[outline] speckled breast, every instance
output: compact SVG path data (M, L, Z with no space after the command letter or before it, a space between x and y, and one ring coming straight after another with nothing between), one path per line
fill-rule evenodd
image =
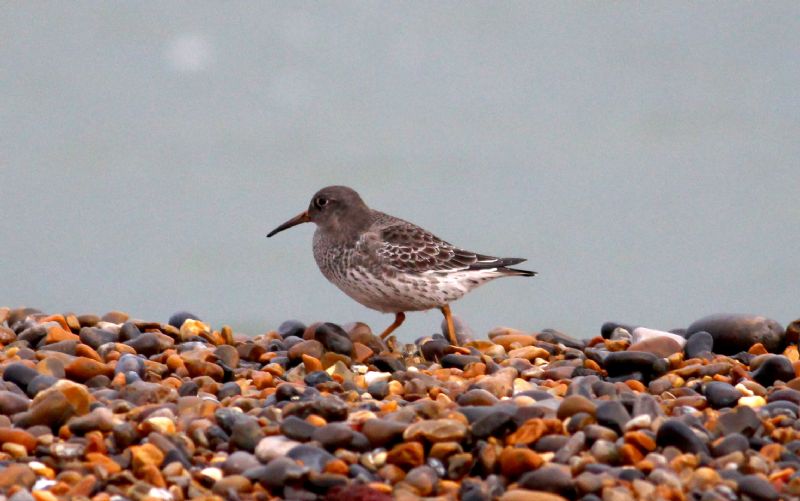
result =
M357 255L354 247L323 245L315 238L314 253L315 259L324 276L349 296L365 306L383 312L416 311L440 307L463 296L469 290L452 277L435 274L416 274L402 273L391 267L372 262Z

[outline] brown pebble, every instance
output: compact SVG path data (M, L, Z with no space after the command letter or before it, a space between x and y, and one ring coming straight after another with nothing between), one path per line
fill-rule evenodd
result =
M365 421L361 430L368 439L373 445L381 447L401 438L408 425L405 423L383 419L370 419Z
M94 491L97 484L97 478L93 475L89 475L81 478L77 483L72 486L65 496L69 499L74 499L80 497L84 497L88 498L92 493Z
M359 342L353 342L354 352L353 359L359 363L363 363L373 355L374 351L367 346Z
M164 454L155 446L149 443L146 443L142 445L130 447L132 465L135 471L136 471L145 465L155 465L156 467L160 467L164 459Z
M102 470L109 474L114 474L119 473L122 469L120 465L103 453L90 452L85 455L89 465L93 468L97 468Z
M425 465L414 468L409 471L404 480L407 483L413 487L420 496L428 496L432 494L438 480L436 472L429 466Z
M16 339L16 334L13 330L2 325L0 325L0 346L7 345L13 343Z
M397 465L391 464L386 464L377 471L377 475L392 484L397 483L401 481L405 478L405 471Z
M136 471L136 475L143 481L148 484L161 488L165 488L167 485L165 480L159 468L153 464L143 464L145 465L140 465Z
M298 343L291 347L288 352L288 356L290 360L301 360L303 353L319 360L322 356L324 351L322 344L318 341L313 339L309 339Z
M651 337L630 345L627 349L629 351L639 351L651 353L661 358L666 358L683 350L683 346L677 341L669 337L663 336Z
M94 400L85 386L62 378L52 386L40 392L33 400L28 411L15 416L15 425L26 427L40 424L57 427L66 422L70 417L83 415L89 413L89 405Z
M65 370L66 376L71 379L76 381L83 382L96 376L101 375L113 378L114 372L112 368L101 362L84 357L76 357L73 361L66 365Z
M507 445L526 445L536 442L539 438L545 434L555 432L560 433L562 428L562 424L560 420L534 418L527 421L518 429L506 438Z
M587 398L581 395L576 394L564 398L559 405L557 412L557 417L562 420L566 419L575 414L582 412L594 416L596 411L596 405Z
M439 419L437 420L427 420L416 422L409 426L403 434L404 440L414 440L424 438L431 442L439 442L458 441L465 437L468 428L462 423L453 419Z
M526 346L521 348L510 350L507 355L511 358L520 358L532 361L538 358L549 360L550 356L548 350L534 346Z
M302 361L307 373L324 370L322 364L318 359L306 354L302 354Z
M387 463L395 465L401 468L408 469L422 465L425 459L424 454L424 449L421 443L417 442L407 442L396 445L389 451L386 459Z
M516 478L529 471L539 468L543 463L541 456L532 450L526 447L512 447L510 446L503 449L499 457L499 463L501 472L506 476L510 478Z
M92 314L85 314L83 315L77 315L77 319L81 327L93 327L97 325L101 320L99 316Z
M498 498L498 501L567 501L567 499L559 495L543 491L537 491L522 489L510 489Z
M101 317L101 320L107 322L117 324L121 324L125 322L130 318L128 314L124 312L118 311L110 311Z
M66 318L60 314L55 314L44 317L39 320L40 323L55 322L59 324L63 329L67 331L71 331L71 329L67 322Z
M239 354L235 347L228 344L223 344L218 346L214 349L214 353L217 358L227 366L232 369L239 367L240 358Z
M432 445L429 456L440 460L444 460L454 454L462 453L463 451L461 444L457 442L437 442Z
M507 351L517 348L520 348L533 345L535 341L534 336L516 331L519 333L511 333L498 336L492 339L494 343L503 347Z
M252 484L250 480L241 475L229 475L214 483L213 492L224 497L228 497L229 492L240 493L246 493L252 491Z
M636 446L644 451L649 452L654 451L656 447L655 438L642 431L632 431L625 433L624 438L625 442Z
M47 329L47 333L45 337L45 343L50 344L63 341L80 341L80 337L58 325L56 325Z
M0 444L11 443L22 445L28 452L32 452L36 446L37 442L36 437L24 430L16 428L0 427Z
M36 480L36 475L30 467L24 464L16 463L11 463L0 469L0 490L7 489L17 485L30 489L34 484Z

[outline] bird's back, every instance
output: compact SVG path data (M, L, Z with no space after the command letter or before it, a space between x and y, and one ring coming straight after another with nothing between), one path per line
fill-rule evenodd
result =
M370 226L354 241L347 241L318 229L314 238L314 256L323 274L349 296L368 307L385 312L412 311L424 310L443 306L462 297L471 290L498 277L516 275L531 276L535 273L506 267L525 260L517 258L496 258L460 249L412 223L375 210L370 213Z

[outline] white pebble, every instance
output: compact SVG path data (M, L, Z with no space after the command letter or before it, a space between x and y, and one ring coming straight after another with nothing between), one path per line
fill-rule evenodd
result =
M632 344L649 339L663 337L669 338L674 340L682 347L686 344L687 340L682 336L673 333L642 327L638 327L633 331Z
M368 371L364 376L365 382L368 386L375 382L383 382L387 381L391 378L391 374L387 372Z

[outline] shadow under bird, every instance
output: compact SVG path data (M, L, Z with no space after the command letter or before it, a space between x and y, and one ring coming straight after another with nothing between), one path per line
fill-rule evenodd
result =
M369 208L355 190L344 186L332 186L321 189L314 195L307 210L272 230L267 237L302 223L312 222L317 225L313 240L313 252L317 264L326 278L349 296L368 308L395 315L395 321L380 335L383 340L404 322L406 312L440 308L446 320L450 342L458 346L449 303L462 297L473 289L496 278L510 276L534 276L536 272L508 267L526 261L521 258L499 258L464 250L442 240L426 230L406 221Z

